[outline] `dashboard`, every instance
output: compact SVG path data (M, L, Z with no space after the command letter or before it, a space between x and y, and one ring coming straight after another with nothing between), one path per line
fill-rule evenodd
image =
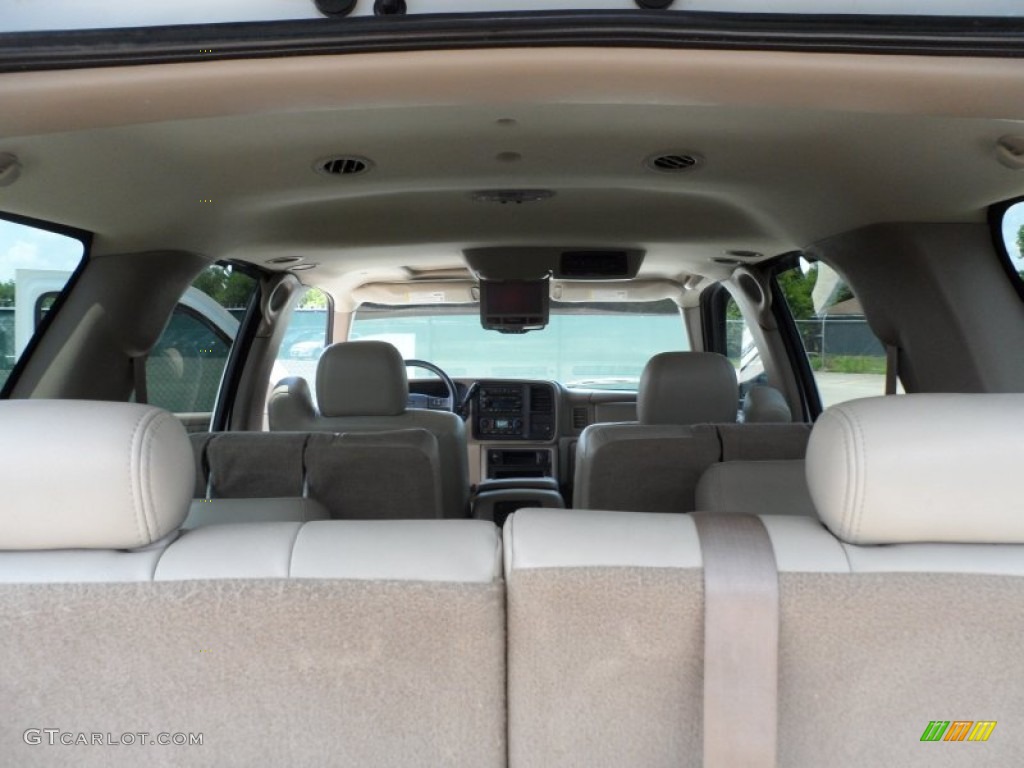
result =
M636 417L636 393L569 389L554 381L499 379L477 380L460 379L455 381L458 403L469 397L467 423L472 483L495 479L530 478L554 478L564 490L571 486L576 442L583 429L591 423L618 421L634 421ZM410 379L410 407L429 407L446 410L446 388L439 379Z

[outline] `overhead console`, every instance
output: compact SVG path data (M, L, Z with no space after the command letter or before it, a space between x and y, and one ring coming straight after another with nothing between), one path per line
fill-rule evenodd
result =
M524 333L546 327L549 315L550 279L573 280L626 280L636 277L645 253L637 249L566 248L550 247L507 247L469 249L464 252L467 263L478 278L481 320L483 328L504 333Z
M556 407L557 393L554 385L548 382L530 382L500 381L480 381L476 396L473 428L474 436L479 441L512 440L540 442L550 442L556 435Z

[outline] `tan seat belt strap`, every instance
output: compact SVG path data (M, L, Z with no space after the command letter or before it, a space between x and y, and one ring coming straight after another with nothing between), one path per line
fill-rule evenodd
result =
M134 386L135 402L140 404L144 404L148 403L148 394L146 374L146 363L147 355L143 354L132 358Z
M694 515L704 563L704 610L705 614L703 768L775 768L777 759L779 590L774 551L768 534L759 517L744 515Z
M899 348L893 345L886 345L886 364L885 395L895 395L897 390L898 374Z

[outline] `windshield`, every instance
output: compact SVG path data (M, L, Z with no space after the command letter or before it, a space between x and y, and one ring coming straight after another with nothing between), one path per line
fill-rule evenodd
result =
M477 379L498 378L552 379L571 387L617 390L636 390L641 371L651 356L664 351L689 349L680 310L673 301L610 303L577 303L551 302L549 326L526 334L503 334L481 328L478 304L405 306L361 305L354 318L349 339L378 339L394 344L406 359L415 358L435 363L452 376ZM409 376L429 375L410 368Z

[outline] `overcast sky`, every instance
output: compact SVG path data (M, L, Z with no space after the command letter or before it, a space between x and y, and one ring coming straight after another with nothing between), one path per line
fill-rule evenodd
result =
M69 237L17 224L4 220L0 220L0 283L13 279L16 269L42 269L68 271L73 271L79 263L82 252L82 245L79 241Z

